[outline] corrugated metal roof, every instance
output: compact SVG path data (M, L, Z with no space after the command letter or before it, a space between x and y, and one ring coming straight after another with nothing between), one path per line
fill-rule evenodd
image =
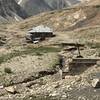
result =
M33 27L29 32L29 33L36 32L52 32L54 31L50 28L46 26L42 25L35 27Z

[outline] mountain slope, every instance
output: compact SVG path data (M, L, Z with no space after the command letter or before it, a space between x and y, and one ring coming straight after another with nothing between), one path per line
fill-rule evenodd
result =
M0 0L0 22L4 22L10 20L8 21L12 20L10 21L14 20L18 20L17 21L19 20L27 17L27 15L23 9L13 0Z
M41 24L46 25L53 28L54 30L58 31L62 31L73 30L78 28L87 27L91 26L100 25L100 6L86 6L82 7L75 7L73 8L60 10L56 11L52 11L47 13L43 13L38 15L25 20L26 21L24 21L20 23L13 27L16 27L18 29L29 29L34 26L40 25Z
M34 15L43 11L53 10L51 9L53 8L50 8L48 4L46 4L44 0L42 0L42 3L41 0L24 0L26 1L22 1L20 5L22 6L29 15Z
M26 12L30 15L34 15L39 13L42 12L51 10L60 9L64 7L68 7L73 5L79 3L79 0L63 0L63 3L62 0L17 0L18 4L25 9Z
M80 0L82 4L83 6L83 4L86 5L100 5L100 0Z
M81 6L85 5L83 6L88 5L100 5L100 0L17 0L18 4L22 7L24 8L22 9L26 9L24 10L28 13L27 14L31 16L39 13L52 10L61 9L66 7L70 7L74 5L83 5Z

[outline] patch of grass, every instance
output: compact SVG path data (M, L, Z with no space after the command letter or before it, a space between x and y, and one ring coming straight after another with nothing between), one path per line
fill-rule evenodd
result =
M54 70L55 70L60 63L59 61L59 57L57 53L53 53L51 56L51 59L47 62L46 63L45 67L46 65L47 67L48 68ZM43 60L43 58L41 57L37 58L40 60Z
M60 50L60 48L52 47L40 47L36 48L30 47L25 48L31 52L31 51L34 52L32 51L37 52L45 53L54 52L59 52Z
M56 58L51 65L53 68L57 68L55 67L60 64L59 59L59 57L56 57Z
M29 54L34 55L41 56L45 53L49 53L52 52L50 53L55 52L59 52L60 50L60 48L50 47L40 47L36 48L32 47L28 47L26 48L22 51L14 51L11 53L10 53L3 55L0 56L0 64L3 64L1 63L6 62L11 59L18 56L29 55Z
M96 43L87 42L87 45L92 48L100 48L100 43L94 42Z
M38 56L42 56L43 54L39 52L36 52L37 57Z

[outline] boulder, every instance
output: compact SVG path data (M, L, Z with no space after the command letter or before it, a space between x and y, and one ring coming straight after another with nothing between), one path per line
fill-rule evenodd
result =
M8 92L12 94L15 94L16 92L15 87L13 86L8 86L10 87L5 87L5 90Z
M0 85L0 89L3 89L5 87L2 85Z
M53 97L57 97L61 94L59 92L55 91L54 91L48 96Z
M92 86L95 88L100 88L100 79L96 78L97 79L93 79L92 82Z

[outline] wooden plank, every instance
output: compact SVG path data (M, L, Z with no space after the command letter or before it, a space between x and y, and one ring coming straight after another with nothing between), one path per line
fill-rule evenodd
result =
M70 64L96 64L98 62L73 62Z
M100 58L73 58L73 60L86 60L84 59L89 60L100 60Z
M81 44L77 43L79 44L73 43L61 43L62 46L75 46L84 47L84 44Z
M100 60L100 58L74 58L72 62L74 64L96 64L98 60L99 62Z

